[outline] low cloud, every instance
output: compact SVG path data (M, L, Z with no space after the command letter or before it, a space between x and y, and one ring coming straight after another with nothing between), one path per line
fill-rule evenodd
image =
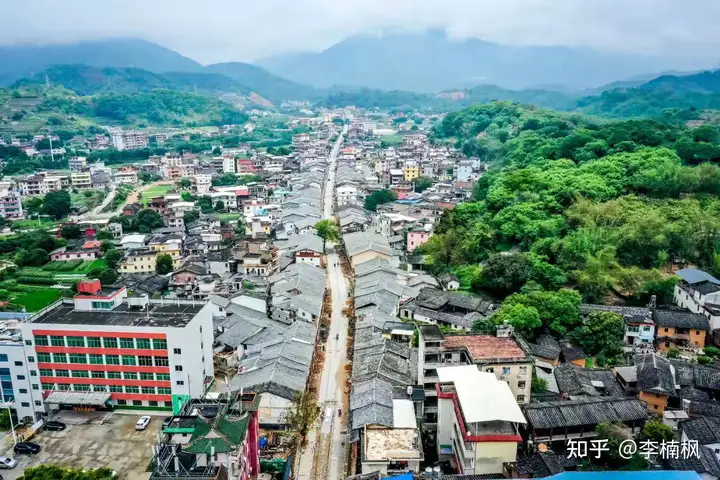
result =
M450 35L461 38L474 37L505 44L582 46L608 50L714 59L720 48L720 2L711 0L502 0L202 0L9 0L3 6L3 26L0 30L0 44L69 42L112 37L140 37L158 43L204 63L227 61L249 61L265 56L289 51L321 50L353 34L391 30L446 29Z

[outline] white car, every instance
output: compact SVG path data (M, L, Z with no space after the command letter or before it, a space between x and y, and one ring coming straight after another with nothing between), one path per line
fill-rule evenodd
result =
M17 461L13 459L8 457L0 456L0 468L5 469L10 469L14 468L18 465Z
M146 429L149 424L151 420L151 416L142 416L137 422L135 427L136 431L141 431Z

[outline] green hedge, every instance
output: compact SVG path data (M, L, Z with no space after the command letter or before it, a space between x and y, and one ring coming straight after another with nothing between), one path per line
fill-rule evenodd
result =
M53 285L57 283L52 277L48 278L47 277L31 276L21 276L17 278L17 282L26 284L47 285Z

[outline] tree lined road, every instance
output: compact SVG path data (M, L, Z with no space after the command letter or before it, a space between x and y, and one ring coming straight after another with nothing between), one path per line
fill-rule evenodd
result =
M327 341L318 397L318 403L321 409L319 423L308 434L308 444L301 456L296 479L307 480L339 479L344 471L344 462L343 445L347 414L343 409L342 415L338 418L338 409L343 407L344 383L345 373L344 368L347 362L347 348L348 320L342 312L348 298L348 284L341 269L339 256L334 251L326 256L327 266L327 282L332 294L332 305L329 334ZM331 151L324 196L323 219L333 219L333 212L337 158L346 128L345 128Z

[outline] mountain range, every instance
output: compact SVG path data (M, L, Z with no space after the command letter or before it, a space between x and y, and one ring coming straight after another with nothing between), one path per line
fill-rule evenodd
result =
M689 67L683 59L644 56L601 51L585 48L533 46L521 47L501 45L476 39L457 40L450 38L442 31L428 31L419 33L407 33L376 36L362 35L350 37L321 52L286 54L261 59L256 63L271 72L294 81L321 88L336 85L350 85L387 90L393 89L426 92L465 88L483 84L491 84L510 89L540 88L582 90L639 75Z
M317 54L286 55L261 62L270 69L281 70L280 64L300 63L287 71L290 77L318 85L313 86L281 76L259 66L237 62L202 65L169 49L141 40L108 40L42 47L0 47L0 85L24 87L49 83L64 86L80 95L145 92L159 88L208 95L238 104L253 103L268 106L287 100L312 100L327 106L355 105L370 108L414 107L447 110L494 100L506 100L560 110L572 110L607 116L658 116L666 109L695 110L720 107L720 75L717 71L693 73L672 71L673 75L656 75L641 73L592 89L572 91L521 87L533 83L558 83L558 77L549 72L564 60L577 59L577 64L568 69L564 79L579 84L618 78L618 69L596 75L600 66L586 67L587 78L580 77L581 66L598 60L597 51L582 60L579 50L555 47L505 47L475 40L456 42L437 32L378 38L355 37ZM483 67L487 73L493 68L497 85L483 83L478 78L458 70L478 68L461 62L481 51L485 52ZM624 65L624 72L655 68L658 72L666 64L656 59L638 59L638 65L628 65L629 56L604 55L615 65ZM424 66L420 65L443 56L444 51L447 55L442 65ZM542 53L546 58L547 71L532 77L528 72L542 69ZM502 52L508 55L501 67L490 61ZM394 55L396 65L385 67L379 66ZM536 51L539 57L529 62L528 51ZM450 86L431 90L438 93L424 93L424 88ZM412 45L409 38L415 38L422 48ZM369 54L370 43L377 59ZM520 85L513 90L502 85ZM426 47L425 58L418 52ZM365 83L376 88L358 87ZM513 58L511 52L522 52ZM528 61L518 63L521 57Z

